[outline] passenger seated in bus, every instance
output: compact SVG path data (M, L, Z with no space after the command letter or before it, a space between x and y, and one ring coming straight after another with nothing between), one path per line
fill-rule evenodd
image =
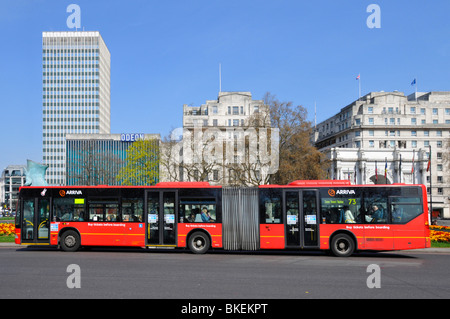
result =
M195 222L196 217L194 212L191 211L190 215L186 218L187 220L187 222Z
M195 219L194 222L202 222L202 218L200 213L200 209L196 207L194 208L192 208L192 213L190 213L195 215Z
M369 211L369 215L366 215L366 221L372 223L379 223L384 221L384 214L383 209L376 204L373 204L370 213Z
M344 206L344 222L347 223L356 223L352 212L350 211L349 206Z
M392 218L394 223L400 223L402 220L402 214L401 210L396 206L398 205L392 205L391 209L392 211Z
M214 220L212 219L210 214L207 208L207 207L204 206L202 209L201 217L203 222L213 222Z

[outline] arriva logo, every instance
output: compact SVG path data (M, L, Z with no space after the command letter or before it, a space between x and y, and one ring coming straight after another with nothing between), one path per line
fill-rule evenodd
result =
M82 191L80 190L67 190L66 193L66 195L82 195Z
M65 197L63 196L70 195L82 195L82 191L80 190L71 190L63 191L65 190L60 190L59 192L60 196Z
M344 190L338 190L337 189L336 194L341 195L353 195L355 194L355 190L348 190L342 189Z

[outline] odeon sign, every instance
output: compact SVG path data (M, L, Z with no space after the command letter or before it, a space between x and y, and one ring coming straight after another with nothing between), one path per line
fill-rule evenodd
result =
M121 136L121 141L132 142L140 140L144 140L144 134L142 133L122 133Z

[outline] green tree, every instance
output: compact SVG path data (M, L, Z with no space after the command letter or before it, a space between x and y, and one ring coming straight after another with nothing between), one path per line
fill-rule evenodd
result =
M116 178L123 185L155 185L159 180L159 140L155 139L143 140L135 141L128 149L124 167L120 171Z

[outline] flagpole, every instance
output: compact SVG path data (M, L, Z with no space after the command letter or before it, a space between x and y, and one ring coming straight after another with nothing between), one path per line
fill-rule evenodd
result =
M221 93L222 82L221 71L221 63L219 63L219 93Z
M361 99L361 80L359 77L359 99Z
M378 176L377 165L377 161L375 161L375 184L378 184Z
M359 90L359 99L361 99L361 79L359 74L358 78Z
M415 96L417 102L417 78L415 78Z

